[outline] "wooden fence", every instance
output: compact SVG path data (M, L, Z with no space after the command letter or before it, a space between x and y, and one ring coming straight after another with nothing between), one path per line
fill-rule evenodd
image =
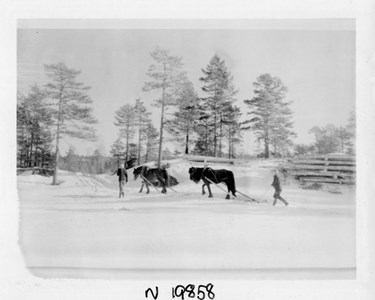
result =
M205 156L191 155L183 155L182 157L186 159L191 162L198 162L205 163L203 162L210 163L224 163L233 164L235 163L235 159L224 158L214 157Z
M347 155L316 155L312 156L303 156L291 159L288 162L288 173L302 182L333 183L331 184L355 184L356 164L355 157Z

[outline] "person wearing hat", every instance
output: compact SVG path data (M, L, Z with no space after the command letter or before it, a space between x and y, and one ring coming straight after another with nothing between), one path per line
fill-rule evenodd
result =
M274 196L273 194L274 200L273 205L276 205L277 199L278 199L284 203L286 207L289 203L286 200L281 197L281 192L282 190L279 177L278 172L276 169L275 171L272 184L270 185L274 187L275 191Z
M124 164L120 164L120 165L117 171L117 174L119 182L119 198L124 197L124 193L123 189L125 184L125 181L128 182L128 176L126 171L124 167Z

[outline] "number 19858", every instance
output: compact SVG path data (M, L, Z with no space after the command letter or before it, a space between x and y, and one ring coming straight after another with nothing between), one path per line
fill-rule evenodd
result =
M182 300L186 299L185 298L185 297L192 298L196 298L200 300L202 300L206 299L206 297L210 299L214 299L215 298L215 294L213 292L213 284L210 283L206 285L199 285L197 289L196 288L194 284L188 284L187 286L179 285L176 286L172 288L172 297L175 298L179 298Z

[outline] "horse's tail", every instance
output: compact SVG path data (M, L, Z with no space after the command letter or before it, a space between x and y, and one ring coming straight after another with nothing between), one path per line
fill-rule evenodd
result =
M174 186L179 184L178 180L174 177L172 175L168 175L169 179L169 186Z
M236 188L234 176L232 171L228 171L228 175L227 184L229 191L232 192L233 196L237 196L235 195L236 191Z

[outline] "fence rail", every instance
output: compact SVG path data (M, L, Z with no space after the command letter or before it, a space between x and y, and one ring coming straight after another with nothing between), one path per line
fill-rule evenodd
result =
M183 159L184 158L192 162L198 162L217 163L223 163L234 164L236 160L234 159L225 158L213 157L204 156L188 155L183 155Z
M291 159L288 162L288 173L290 174L302 182L308 183L309 182L336 184L355 184L356 178L356 162L354 156L344 155L315 155L313 156L303 156Z

